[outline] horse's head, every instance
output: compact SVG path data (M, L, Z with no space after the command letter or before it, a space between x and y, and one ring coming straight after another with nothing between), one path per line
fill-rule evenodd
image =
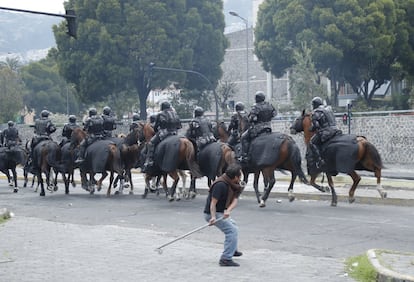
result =
M145 123L143 126L143 133L146 142L149 142L154 135L155 135L155 131L151 123Z
M295 120L290 128L290 133L292 134L296 134L302 132L304 132L305 141L309 141L312 136L314 133L310 131L310 129L312 125L312 121L311 116L312 114L303 110L302 115L295 119Z
M72 130L71 139L71 147L73 148L77 146L86 138L87 134L83 129L79 127Z
M227 126L224 121L219 121L217 122L213 122L213 133L216 139L220 140L221 142L225 143L228 141L229 137Z

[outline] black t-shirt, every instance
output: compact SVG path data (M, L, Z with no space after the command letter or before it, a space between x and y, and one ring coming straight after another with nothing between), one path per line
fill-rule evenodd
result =
M214 184L209 193L207 198L206 205L204 211L204 213L210 214L210 210L211 198L213 197L217 199L218 199L218 201L216 207L216 212L224 212L227 199L228 195L228 186L229 185L224 182L221 181Z

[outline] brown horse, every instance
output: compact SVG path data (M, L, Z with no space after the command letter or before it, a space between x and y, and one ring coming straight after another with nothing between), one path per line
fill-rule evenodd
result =
M200 170L199 166L196 161L195 151L193 143L188 139L184 137L179 137L178 156L175 165L175 169L167 171L163 171L160 167L155 171L151 171L146 173L145 178L146 185L144 193L142 196L144 198L146 197L151 188L151 181L153 177L163 176L163 180L162 184L170 201L174 200L176 188L179 180L179 170L189 170L193 178L194 177L202 177L202 174ZM149 142L155 133L153 128L150 123L139 123L138 129L140 133L140 140L145 139L146 142ZM168 192L167 183L167 175L169 175L173 180L172 186ZM162 142L156 147L159 148Z
M352 203L355 201L354 193L361 179L361 177L357 174L355 170L363 170L372 171L377 179L377 190L382 198L386 198L387 194L382 187L381 182L381 171L383 167L382 161L378 151L373 144L368 141L364 136L356 136L357 146L357 154L352 171L345 172L353 179L353 183L349 191L349 202ZM307 113L303 109L302 115L296 119L291 128L291 133L295 134L300 132L304 132L304 137L305 143L308 147L311 137L316 133L310 131L311 126L312 124L311 113ZM333 174L326 172L326 168L322 167L323 170L319 170L319 172L312 172L311 177L310 184L316 188L324 190L322 187L315 183L315 181L320 172L325 172L328 180L328 184L332 194L331 206L337 206L337 196L334 188L334 184L332 178Z
M303 183L307 184L308 182L301 166L301 157L300 150L295 141L289 135L278 133L265 133L253 139L250 146L251 160L247 163L242 163L242 169L244 177L244 182L247 183L249 173L254 173L254 178L253 185L258 202L260 207L266 207L265 203L276 181L274 174L274 170L287 170L291 172L291 180L288 189L288 195L290 202L295 199L293 191L294 182L298 176ZM258 185L260 173L262 173L265 186L263 197L259 192ZM240 142L236 147L236 155L240 156Z
M229 138L229 135L227 127L224 121L220 121L216 122L212 122L213 126L213 133L215 138L220 141L224 143L227 143Z
M81 177L82 187L83 188L93 194L95 191L95 181L94 177L97 173L101 173L101 178L96 181L97 190L100 191L102 187L102 182L108 175L109 170L110 182L107 191L107 196L111 196L111 188L114 181L114 174L116 173L121 176L122 180L124 171L121 159L120 151L114 142L109 140L101 139L95 141L87 147L85 161L79 165ZM82 128L77 128L72 131L71 142L73 146L77 146L80 142L86 138L86 133ZM87 176L89 173L89 180Z

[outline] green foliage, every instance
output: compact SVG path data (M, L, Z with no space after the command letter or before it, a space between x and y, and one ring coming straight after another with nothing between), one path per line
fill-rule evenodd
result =
M67 80L76 85L79 98L85 103L104 101L111 95L139 93L141 119L146 117L146 101L151 87L165 87L173 81L179 83L181 88L196 89L205 89L209 86L198 77L181 72L169 72L157 70L149 71L149 63L154 62L156 66L181 69L194 70L203 74L214 84L222 75L220 65L224 58L224 50L228 46L224 33L224 17L222 11L222 1L175 0L154 1L150 0L111 0L105 1L93 0L87 1L69 0L65 6L74 8L77 14L78 39L67 38L65 22L53 28L57 44L57 57L60 71Z
M78 114L79 106L75 95L76 91L72 85L67 84L65 80L59 74L56 62L51 52L47 57L37 62L33 62L21 68L21 76L26 88L24 96L25 103L28 108L38 114L44 109L48 110L55 113L64 113L66 114L69 109L69 114Z
M9 120L16 120L18 117L18 111L23 109L23 93L24 85L20 78L18 73L14 67L16 65L9 65L10 61L0 64L0 101L1 99L0 108L0 123L5 123Z
M300 49L294 50L294 58L296 63L291 69L291 73L289 77L290 83L290 90L293 95L293 103L296 109L304 109L308 108L311 104L312 98L318 96L322 98L326 98L327 94L326 88L321 85L319 77L316 72L314 64L312 60L311 51L306 45L306 43L303 43Z
M369 261L368 257L364 254L359 256L348 258L346 262L346 268L347 274L348 272L350 276L357 281L366 282L375 282L376 280L377 274L375 269L371 264Z
M325 73L332 81L332 85L341 84L345 82L349 83L356 93L360 94L368 104L372 101L374 92L383 84L391 79L391 66L396 62L400 62L409 73L414 73L414 42L413 38L414 24L412 17L414 6L413 1L395 0L364 0L346 1L342 0L324 1L284 0L267 0L260 6L255 33L255 53L262 62L264 68L279 77L289 68L295 64L294 52L303 42L307 42L317 72ZM370 81L374 82L374 88L367 87ZM339 94L337 86L335 94Z

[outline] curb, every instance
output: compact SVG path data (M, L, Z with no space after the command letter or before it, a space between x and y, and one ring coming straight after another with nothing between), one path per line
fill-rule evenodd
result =
M410 253L404 253L392 251L384 250L371 249L367 251L367 256L370 262L376 270L377 274L376 281L381 282L386 282L390 281L395 282L414 282L414 277L409 275L405 275L392 270L384 266L381 262L383 263L382 254L391 254L402 257L408 257L414 258L414 254Z

